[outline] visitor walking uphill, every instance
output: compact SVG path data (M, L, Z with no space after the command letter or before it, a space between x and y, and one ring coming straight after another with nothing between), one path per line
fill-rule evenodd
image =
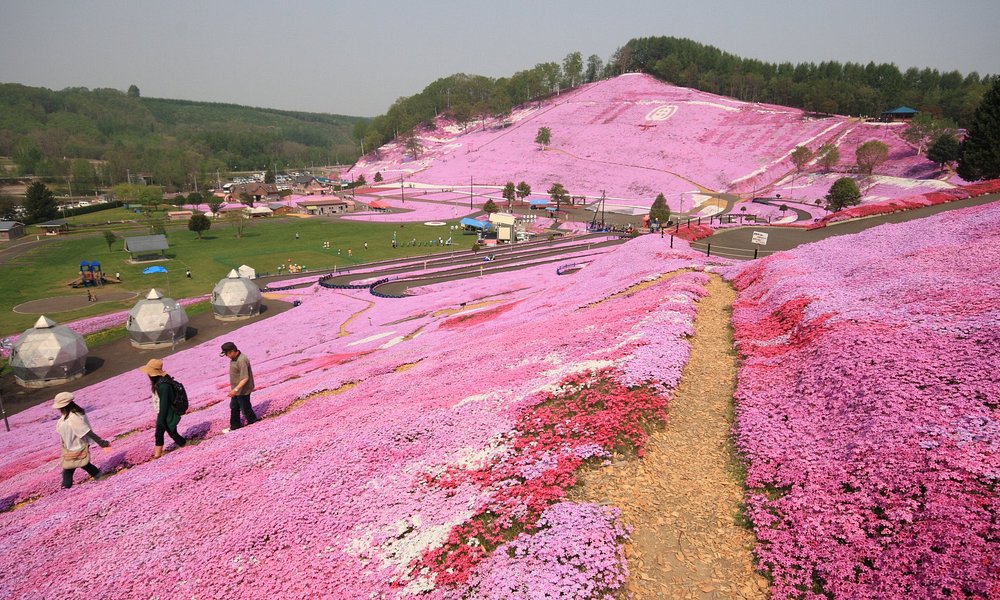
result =
M175 406L176 392L170 376L163 369L163 361L159 359L150 359L145 366L140 367L140 371L148 376L151 384L152 398L154 407L157 411L156 425L154 437L154 459L161 457L163 453L164 439L164 433L168 433L178 447L186 446L187 441L177 430L182 414Z
M237 347L233 342L227 342L222 345L220 355L228 357L231 361L229 370L230 388L228 395L230 399L230 427L223 430L223 434L242 427L241 418L241 411L246 420L248 425L255 423L258 419L250 402L250 395L254 388L254 382L251 365L248 359Z
M95 443L104 448L110 447L110 443L100 437L92 430L83 408L74 403L74 394L67 392L61 392L55 396L53 407L59 410L61 415L56 424L56 430L60 438L61 450L62 488L72 488L74 471L78 468L83 468L91 477L96 478L101 474L100 470L91 463L89 448L91 443Z

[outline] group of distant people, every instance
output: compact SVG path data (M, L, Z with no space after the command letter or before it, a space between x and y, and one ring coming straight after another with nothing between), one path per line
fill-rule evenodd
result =
M75 395L71 392L61 392L54 397L53 408L61 413L56 425L61 447L62 488L72 488L75 469L81 468L96 480L103 473L91 462L90 445L95 444L107 450L111 444L94 432L84 409L75 403ZM151 359L139 370L149 378L153 404L157 414L154 441L153 459L160 458L163 454L165 435L169 435L178 447L184 447L189 441L176 431L183 413L174 405L177 392L173 379L165 370L162 359ZM254 379L250 361L233 342L225 342L221 347L220 355L230 359L229 372L230 424L221 431L224 435L243 426L242 419L246 418L247 426L259 420L250 401L250 395L254 390Z

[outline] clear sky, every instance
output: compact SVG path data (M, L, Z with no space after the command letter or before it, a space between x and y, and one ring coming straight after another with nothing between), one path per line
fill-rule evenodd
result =
M568 53L596 54L605 60L632 37L661 36L686 37L744 57L773 62L893 62L903 70L912 66L988 74L1000 73L1000 0L839 0L828 2L781 0L616 1L568 0L367 0L288 0L283 3L259 0L0 0L0 81L58 89L73 87L126 89L134 83L144 96L198 100L358 116L381 115L397 97L414 95L435 79L460 72L499 77L549 61L561 62Z

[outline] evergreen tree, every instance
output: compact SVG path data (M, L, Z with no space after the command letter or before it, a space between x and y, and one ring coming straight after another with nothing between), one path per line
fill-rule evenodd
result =
M859 204L861 195L856 182L852 179L848 177L844 177L837 180L831 187L826 196L828 210L835 211L851 206Z
M550 144L551 140L551 130L547 127L540 127L534 141L541 147L541 149Z
M493 214L499 212L499 208L496 203L492 199L488 199L483 206L483 211L489 214Z
M992 87L984 96L976 110L973 120L961 145L957 172L959 176L968 181L1000 178L1000 76L994 82Z
M947 164L955 161L959 158L960 145L954 135L946 133L938 137L933 143L928 150L927 155L928 160L938 164L942 170Z
M660 193L655 199L650 209L650 214L649 214L651 221L656 221L662 225L667 223L670 218L670 210L667 204L664 194Z
M28 222L36 223L54 219L58 213L57 203L51 190L49 190L45 184L39 181L36 181L27 188L24 205L26 212Z

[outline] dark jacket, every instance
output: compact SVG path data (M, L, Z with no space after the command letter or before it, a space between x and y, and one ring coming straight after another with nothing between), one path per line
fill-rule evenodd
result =
M166 429L175 430L180 421L181 417L173 407L173 402L175 393L173 387L169 382L167 377L163 376L156 384L156 390L159 401L158 404L157 425Z

